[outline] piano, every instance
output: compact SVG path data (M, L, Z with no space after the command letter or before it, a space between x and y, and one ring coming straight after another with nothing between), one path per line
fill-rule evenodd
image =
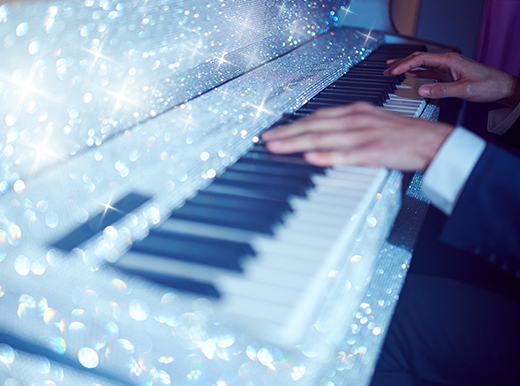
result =
M2 125L2 174L0 184L0 380L6 384L164 384L259 385L369 383L411 256L411 246L427 204L419 189L420 175L414 176L409 187L399 172L354 166L321 168L306 164L299 154L281 156L268 153L259 137L264 130L299 119L321 108L364 100L400 114L425 119L437 119L439 107L417 97L418 80L382 77L386 59L403 56L418 50L446 50L443 46L396 37L383 14L388 1L366 2L365 6L375 7L375 23L367 11L354 22L349 2L328 0L310 1L127 1L87 0L79 4L51 1L5 4L0 7L4 63L0 78Z

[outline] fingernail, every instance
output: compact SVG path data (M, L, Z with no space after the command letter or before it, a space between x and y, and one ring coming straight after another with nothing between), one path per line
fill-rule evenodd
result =
M426 96L424 97L430 96L430 93L431 91L429 87L420 87L419 91L421 96Z

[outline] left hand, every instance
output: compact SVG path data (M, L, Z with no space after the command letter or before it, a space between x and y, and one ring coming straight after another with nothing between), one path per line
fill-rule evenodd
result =
M348 164L375 167L383 167L405 171L426 170L445 140L454 128L450 125L418 119L403 117L376 107L370 104L361 102L346 106L323 109L293 124L266 132L261 136L272 153L284 153L305 152L304 157L309 163L321 166L344 165Z
M505 73L497 69L479 63L456 53L435 54L426 52L417 52L405 58L388 60L387 63L390 67L383 72L384 75L397 75L406 73L407 77L418 77L435 79L443 81L422 85L418 90L419 95L430 98L438 98L455 97L474 102L499 102L511 107L516 107L520 102L520 78Z

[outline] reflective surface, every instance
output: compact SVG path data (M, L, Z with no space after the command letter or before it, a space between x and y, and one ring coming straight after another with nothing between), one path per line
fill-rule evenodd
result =
M244 384L330 383L351 377L361 384L367 381L388 320L377 315L393 305L402 280L389 280L387 296L368 301L364 299L372 265L398 207L399 174L391 174L359 224L368 232L354 241L340 265L329 273L323 288L323 305L299 345L282 345L273 337L226 318L210 300L183 295L145 281L104 268L107 262L114 262L132 245L198 189L203 188L252 146L261 131L275 123L285 112L294 111L382 43L382 36L367 31L331 30L343 2L339 1L105 1L86 0L82 2L41 2L0 6L1 67L0 74L0 164L0 329L12 339L11 345L18 349L43 353L53 360L19 354L9 345L0 345L0 380L5 383L70 384L69 372L77 384L91 382L85 374L55 363L59 360L82 370L93 369L97 375L136 384ZM68 253L51 246L73 230L99 217L100 221L117 209L115 203L134 192L152 198ZM389 276L406 271L407 255L387 270ZM374 340L356 339L367 332Z

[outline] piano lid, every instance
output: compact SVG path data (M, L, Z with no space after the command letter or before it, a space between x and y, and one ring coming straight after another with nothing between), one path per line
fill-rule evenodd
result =
M168 110L275 58L330 30L342 1L253 1L242 0L220 1L103 1L86 0L79 5L56 1L16 2L0 6L1 38L0 54L2 61L0 94L3 102L0 106L1 122L7 135L0 139L0 149L4 150L3 168L8 173L0 178L0 191L5 194L19 178L23 180L40 173L45 165L62 161L79 152L96 148L109 138Z

